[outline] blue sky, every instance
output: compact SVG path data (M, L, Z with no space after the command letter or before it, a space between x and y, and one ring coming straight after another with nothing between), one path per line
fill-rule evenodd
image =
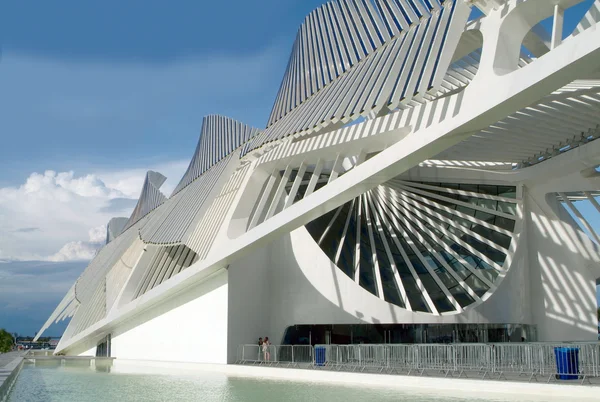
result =
M223 113L257 126L264 126L284 70L295 33L305 14L319 4L319 0L204 2L185 0L170 2L151 0L85 2L69 0L36 3L34 13L30 3L13 0L5 0L0 7L2 62L0 66L0 106L5 144L0 150L0 159L6 167L0 173L0 185L19 184L32 171L77 169L79 174L102 168L115 168L137 166L189 157L194 148L202 116L209 113Z
M37 330L84 267L102 241L104 224L113 216L128 216L139 193L145 171L153 168L168 176L165 192L169 193L183 173L196 145L203 115L220 113L258 127L266 123L282 77L296 32L304 17L324 0L295 0L211 1L183 0L168 2L155 0L93 1L60 0L32 3L15 0L3 0L0 5L0 138L0 262L0 317L0 326L23 333L32 333ZM568 32L592 0L588 0L566 17Z
M85 2L70 0L30 3L13 0L6 0L0 3L0 134L3 144L0 148L0 326L23 334L36 331L83 269L102 241L104 225L112 216L128 216L139 193L146 169L156 169L168 177L164 192L169 193L183 173L196 145L203 116L210 113L224 114L259 127L265 124L277 91L297 29L306 14L320 4L320 0L202 2L185 0L170 3L158 0Z

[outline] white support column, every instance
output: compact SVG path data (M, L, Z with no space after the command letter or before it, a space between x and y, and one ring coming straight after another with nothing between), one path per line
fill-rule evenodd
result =
M351 203L345 223L341 239L337 249L334 262L337 266L342 252L350 221L351 221L352 215L354 212L354 206L356 202L356 199L353 199Z
M334 223L337 219L340 213L344 206L343 204L342 206L338 207L336 211L330 220L327 226L319 239L318 244L320 245L325 238L330 229Z
M273 171L270 177L269 177L266 185L253 216L252 217L248 229L249 230L256 226L259 222L258 221L263 211L270 194L277 180L277 172Z
M355 254L354 267L354 279L357 284L359 284L360 270L360 252L361 230L361 224L362 226L361 218L362 210L362 198L358 197L357 215L356 224L356 236L355 251L354 256Z
M292 169L291 165L288 165L285 170L275 194L266 215L265 220L266 220L273 216L278 204L281 197L285 191L285 187L288 181L291 174Z
M307 165L304 161L300 166L297 174L293 184L287 197L285 202L284 209L287 208L293 204L297 193L300 186L303 180L303 178L307 168Z
M335 180L338 177L342 167L342 163L345 156L341 154L337 154L329 179L328 184Z
M551 49L553 49L560 45L562 41L563 30L564 20L564 10L558 3L554 7L554 15L552 31L551 44Z
M312 175L305 193L304 198L308 197L314 190L317 184L321 174L323 167L324 163L322 159L319 159L316 164Z

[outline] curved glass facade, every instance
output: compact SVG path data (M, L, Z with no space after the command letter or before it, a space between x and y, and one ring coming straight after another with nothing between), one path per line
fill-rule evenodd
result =
M335 265L364 289L388 302L409 310L432 313L458 312L479 300L486 293L495 289L494 281L504 272L504 265L511 246L518 210L515 187L470 184L424 183L394 179L367 192L307 224L307 230Z
M538 340L536 326L524 324L493 324L355 324L333 325L295 325L287 328L281 344L292 345L345 344L360 344L437 343L496 343L528 341L533 342Z

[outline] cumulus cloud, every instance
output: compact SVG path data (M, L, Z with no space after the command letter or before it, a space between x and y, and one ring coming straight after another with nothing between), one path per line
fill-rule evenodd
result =
M56 262L85 260L91 260L102 246L106 239L106 225L101 225L88 231L89 241L73 241L66 244L56 253L48 257L47 260Z
M0 260L34 260L57 261L90 260L105 240L106 232L106 223L115 216L129 217L139 195L146 171L145 169L128 169L119 171L107 171L84 175L78 175L74 172L57 172L50 170L40 173L32 173L21 186L0 188ZM185 170L186 165L182 161L151 167L171 177L165 185L167 196Z
M35 193L53 199L56 197L61 200L68 199L72 196L110 198L121 197L125 195L117 189L107 187L97 176L90 174L80 177L75 177L74 171L57 173L51 170L47 170L44 174L35 173L31 174L22 188L26 194Z
M56 172L32 173L20 186L0 188L0 323L12 331L33 335L40 327L64 295L105 241L106 225L111 218L117 216L129 216L140 193L146 170L142 169L130 169L118 171L107 171L78 176L75 172ZM149 167L166 175L171 178L165 185L167 195L172 190L187 167L187 163L176 162ZM46 334L57 335L64 331L65 322L50 327Z

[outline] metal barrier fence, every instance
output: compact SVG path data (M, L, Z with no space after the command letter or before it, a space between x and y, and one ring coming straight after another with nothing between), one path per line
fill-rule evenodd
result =
M307 345L270 345L266 348L258 345L240 345L238 348L238 355L237 362L247 364L270 365L274 365L297 366L301 364L307 364L312 365L314 362L314 347Z
M549 382L553 380L587 380L600 378L600 343L596 342L583 343L523 343L477 344L371 344L349 345L271 345L265 350L257 345L239 345L237 364L277 365L350 371L361 371L424 375L435 374L447 376L492 378L525 377L530 381L542 378Z

